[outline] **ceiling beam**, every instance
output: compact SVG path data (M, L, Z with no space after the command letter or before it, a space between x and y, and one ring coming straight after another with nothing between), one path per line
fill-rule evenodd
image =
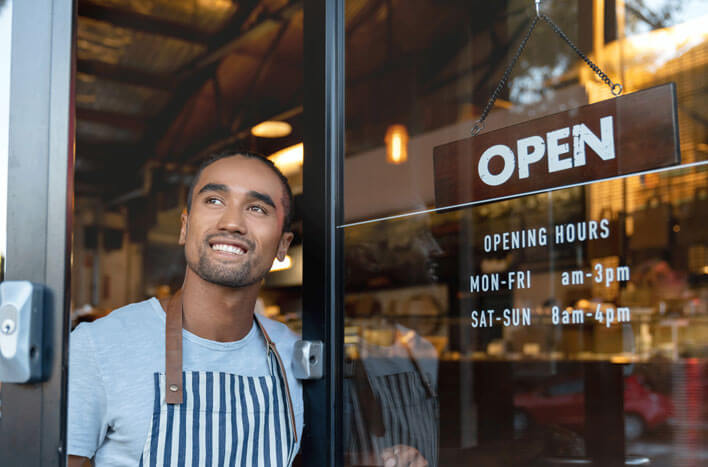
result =
M379 11L383 4L383 0L370 0L365 6L359 14L350 20L347 26L346 35L352 36L361 26L367 22Z
M160 72L148 72L142 69L133 67L105 62L99 60L83 59L77 59L77 72L93 76L105 80L117 83L148 88L166 92L171 92L177 85L178 78L174 73ZM238 51L236 55L258 59L262 59L262 55L258 55L250 54L245 51ZM301 64L293 62L286 65L295 68Z
M123 7L111 7L95 4L89 1L79 1L78 8L78 16L92 19L109 23L115 26L158 35L170 37L193 43L207 44L211 36L209 32L194 27L187 24L137 12Z
M279 45L285 33L290 26L290 21L284 21L280 27L275 37L270 44L257 68L256 72L250 83L244 96L249 96L246 101L246 106L243 102L239 106L241 109L238 114L233 120L229 126L231 131L236 131L241 129L241 125L250 115L254 103L251 96L255 96L255 89L271 65L273 55Z
M210 42L209 50L204 54L182 68L187 69L193 68L202 69L217 65L221 62L221 59L231 54L236 52L243 39L260 28L268 25L268 23L276 23L289 22L296 13L302 10L302 0L291 0L282 7L274 12L262 14L258 19L249 26L247 30L243 30L243 24L239 26L231 20L214 40ZM244 22L249 19L249 15L244 13L243 18ZM252 1L248 4L257 4L257 1Z
M248 109L254 106L253 98L263 99L252 95L252 92L246 92L246 96L252 96L239 103L243 113L235 119L230 132L215 131L181 151L182 154L187 156L186 160L191 162L201 160L208 154L234 145L239 146L239 142L244 142L249 133L248 129L255 124L282 111L283 105L268 106L258 101L258 115L248 115ZM347 33L350 34L371 18L382 6L383 0L375 0L363 10L353 19L348 28ZM416 65L420 60L419 53L405 55L399 58L394 66L403 66L410 67ZM351 83L353 87L380 75L380 69L377 70ZM284 22L293 14L284 8L284 13L280 15ZM269 50L264 56L262 66L268 62ZM277 45L278 35L273 43Z
M299 97L303 93L301 85L289 99L289 103L284 105L280 102L269 102L261 97L258 108L258 113L250 116L251 120L245 121L241 127L240 131L215 131L186 148L182 153L187 156L183 161L190 164L196 164L214 153L232 149L241 149L249 145L248 141L251 137L250 128L256 124L266 120L287 120L292 122L292 118L297 118L303 111L302 103ZM295 127L293 132L288 138L292 136L297 137L298 131ZM284 108L289 109L283 113Z
M99 123L119 128L138 132L142 132L146 127L146 119L142 116L92 109L84 107L76 107L76 119Z
M137 154L142 154L139 146L133 143L126 143L110 141L102 142L94 142L80 140L76 142L76 157L89 160L98 159L106 159L132 157Z
M242 29L258 5L259 0L242 0L238 2L238 8L216 33L212 35L208 43L208 47L209 51L213 51L243 33Z
M97 60L81 59L77 59L77 71L83 73L95 76L102 79L125 84L144 87L166 91L170 90L174 87L175 79L174 75L169 73L163 73L147 72L141 69L127 66L109 63Z
M266 15L253 23L247 30L242 29L258 4L258 0L244 0L237 11L210 43L207 52L183 67L179 83L175 89L169 102L151 124L149 130L145 134L145 142L146 147L154 148L167 131L170 125L180 113L188 101L204 84L207 80L212 78L222 58L232 52L247 35L275 18L286 20L301 8L301 1L297 0L290 2L276 12Z

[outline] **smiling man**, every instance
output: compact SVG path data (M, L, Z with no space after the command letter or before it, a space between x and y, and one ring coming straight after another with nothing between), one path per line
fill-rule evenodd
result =
M252 466L289 466L298 449L303 424L302 388L290 371L295 336L284 325L253 314L262 280L276 257L283 261L293 236L289 229L293 197L286 179L270 161L253 153L218 155L205 162L195 176L181 220L179 241L184 247L187 266L183 287L169 301L161 302L154 298L118 309L105 318L78 327L71 335L70 348L68 436L69 466L77 466L93 457L96 466Z

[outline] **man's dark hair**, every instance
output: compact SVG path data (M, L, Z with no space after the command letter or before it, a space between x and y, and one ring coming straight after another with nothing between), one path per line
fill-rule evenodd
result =
M190 213L194 189L203 171L212 164L222 159L233 157L241 157L258 160L268 167L277 175L280 180L286 195L285 205L286 213L283 224L283 232L289 232L291 225L293 215L294 203L292 191L287 179L271 160L260 154L254 152L244 151L232 151L230 152L224 152L213 154L203 161L197 170L191 182L188 193L187 200L187 212Z

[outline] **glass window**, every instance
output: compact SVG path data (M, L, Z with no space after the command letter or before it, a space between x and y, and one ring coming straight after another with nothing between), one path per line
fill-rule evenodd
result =
M543 10L613 81L622 83L625 95L670 82L676 83L681 165L523 195L448 209L435 209L433 148L468 137L536 12L529 1L480 2L386 1L347 1L347 154L344 169L345 354L345 465L376 465L389 456L419 456L432 465L561 465L596 460L669 466L705 459L704 427L708 421L708 222L708 131L705 87L708 7L704 2L678 1L543 2ZM489 132L613 98L609 89L543 21L536 28L485 124ZM629 125L629 119L617 116L615 126Z

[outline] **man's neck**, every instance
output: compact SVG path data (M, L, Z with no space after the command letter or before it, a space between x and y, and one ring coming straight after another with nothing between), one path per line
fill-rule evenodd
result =
M239 340L245 337L253 326L254 310L260 286L258 283L242 288L232 288L218 285L205 281L187 267L182 299L184 312L183 319L183 328L204 339L223 342L229 342Z

